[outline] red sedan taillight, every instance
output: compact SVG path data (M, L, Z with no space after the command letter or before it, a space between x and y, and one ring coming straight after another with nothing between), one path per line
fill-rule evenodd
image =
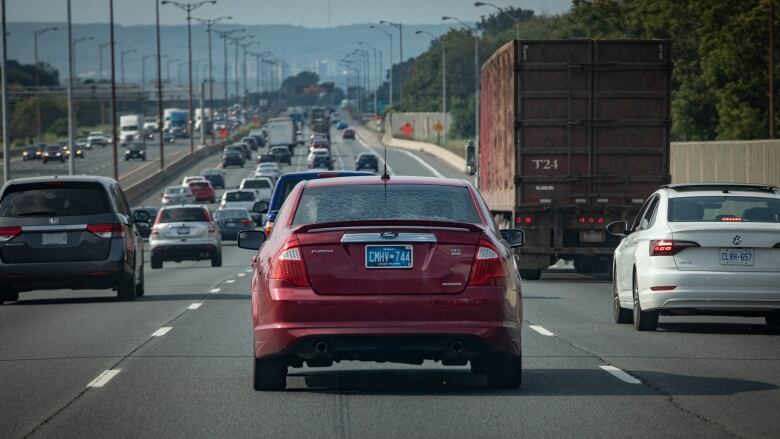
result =
M665 239L661 240L651 240L650 243L649 252L650 256L673 256L686 248L695 247L700 247L698 243L690 241L685 241Z
M20 234L22 231L21 227L0 227L0 242L4 242L9 240Z
M119 238L125 236L124 227L120 224L90 224L86 226L87 231L92 233L103 238Z
M274 263L271 269L269 278L288 281L297 286L304 287L309 287L309 281L299 242L296 240L289 241L285 248Z
M506 277L506 270L503 262L497 250L492 244L485 240L480 240L475 259L472 266L469 284L471 286L476 286L483 285L491 280Z

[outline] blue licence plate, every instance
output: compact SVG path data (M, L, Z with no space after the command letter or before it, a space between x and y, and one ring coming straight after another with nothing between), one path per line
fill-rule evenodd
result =
M380 245L367 245L365 251L365 267L369 269L380 268L387 268L408 269L413 267L412 252L412 245L406 245L386 246Z

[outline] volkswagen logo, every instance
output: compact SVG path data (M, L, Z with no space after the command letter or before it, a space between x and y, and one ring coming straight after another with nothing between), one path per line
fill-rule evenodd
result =
M396 232L383 232L378 236L383 239L395 239L398 237L398 233Z
M742 239L740 235L735 235L732 240L733 244L737 246L741 245L742 241Z
M49 217L49 223L52 224L59 224L59 219L55 217L51 217L50 219Z

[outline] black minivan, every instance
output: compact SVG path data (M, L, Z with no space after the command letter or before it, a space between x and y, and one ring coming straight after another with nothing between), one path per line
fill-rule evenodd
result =
M149 213L141 210L132 215L127 201L118 183L111 178L95 176L69 176L65 177L37 177L9 180L0 191L0 303L18 300L19 292L44 289L115 289L120 300L131 300L144 294L143 241L133 225L137 222L148 222Z

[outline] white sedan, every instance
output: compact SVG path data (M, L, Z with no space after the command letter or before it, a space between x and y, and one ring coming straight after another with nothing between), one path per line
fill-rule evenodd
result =
M631 226L624 221L613 222L606 227L609 233L624 237L614 253L613 299L613 313L616 323L632 323L638 331L651 331L657 328L659 315L727 315L765 317L766 325L780 327L780 189L770 186L722 183L718 184L677 184L664 186L649 197Z

